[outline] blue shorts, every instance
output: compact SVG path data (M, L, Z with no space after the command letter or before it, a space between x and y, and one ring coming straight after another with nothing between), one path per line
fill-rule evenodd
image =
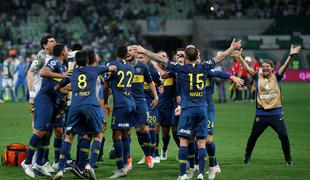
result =
M98 133L102 131L102 122L100 118L100 114L99 109L97 105L84 105L80 106L71 106L68 115L68 120L66 130L66 134L72 133L75 134L83 135L88 134L93 134Z
M129 129L133 126L133 122L135 115L135 106L131 106L129 107L123 107L113 108L112 116L111 121L111 126L112 130L118 130Z
M105 123L104 114L103 108L100 106L99 107L99 112L100 118L102 123Z
M158 117L160 125L164 127L170 127L172 126L173 112L173 108L162 108L162 107L158 109Z
M214 129L215 115L215 111L208 111L207 115L208 113L208 133L209 135L213 135L214 133Z
M153 109L152 110L150 106L149 109L149 113L150 111L149 118L149 128L155 129L154 128L156 127L156 123L158 119L158 110L157 106Z
M35 102L34 123L34 127L36 130L47 131L52 131L53 127L53 122L52 122L55 109L56 108L54 103L45 103L38 101L35 97Z
M141 127L143 125L148 125L149 123L149 110L147 104L147 102L145 101L138 101L140 102L136 102L136 107L134 121L134 126L137 128Z
M206 108L198 107L194 107L192 108L188 108L182 109L182 110L179 121L177 133L178 136L186 137L190 137L194 136L199 138L203 138L207 137L208 133L207 124L207 112Z

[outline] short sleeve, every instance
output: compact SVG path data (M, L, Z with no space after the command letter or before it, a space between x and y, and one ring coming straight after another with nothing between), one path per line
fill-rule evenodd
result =
M151 77L149 68L145 65L144 66L144 74L145 82L150 83L153 81L152 77Z
M168 61L167 65L167 69L172 70L170 71L174 71L178 73L180 70L182 66L182 65L176 63L171 61Z
M258 73L256 73L252 76L253 80L257 80L258 78Z
M41 56L40 58L39 55L32 61L30 68L28 69L36 73L38 73L43 66L44 66L44 62Z
M109 67L107 66L101 66L99 67L95 67L95 72L96 70L97 74L102 74L109 71Z
M49 68L50 70L54 72L57 71L58 67L59 69L59 63L58 65L57 60L53 59L52 59L49 61L48 62L45 67Z
M201 63L206 71L210 71L211 69L215 68L216 63L214 58L211 59L206 61L205 61L202 63Z

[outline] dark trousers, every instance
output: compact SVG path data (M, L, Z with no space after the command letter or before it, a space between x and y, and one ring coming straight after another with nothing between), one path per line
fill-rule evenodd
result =
M285 158L286 162L291 160L289 139L287 133L285 124L284 120L282 116L256 116L254 122L252 129L252 131L248 140L246 150L246 156L250 157L256 142L259 137L269 125L271 127L276 131L281 142L282 148Z

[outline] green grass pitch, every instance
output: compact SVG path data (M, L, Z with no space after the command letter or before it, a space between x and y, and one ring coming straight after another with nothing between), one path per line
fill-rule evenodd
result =
M310 87L310 83L283 83L282 87L283 93L283 97L284 115L291 144L291 148L294 165L290 167L286 166L281 148L280 142L275 132L269 127L259 139L253 152L251 164L247 165L242 164L245 145L251 129L253 121L255 109L255 104L250 102L238 104L233 103L221 104L216 104L216 124L215 139L217 151L216 153L222 172L216 179L261 179L310 179L310 120L309 116L310 110L310 98L309 93ZM5 145L16 142L27 144L31 133L31 118L29 113L27 104L23 103L8 103L4 104L0 104L0 154L3 155ZM131 153L134 159L134 168L125 179L157 179L166 180L176 179L178 175L177 148L171 137L169 148L168 161L163 161L152 169L148 169L143 165L136 165L137 161L141 158L142 152L137 142L136 136L133 134L132 140ZM108 152L112 144L111 137L111 130L109 129L106 134L107 140L105 146L105 163L99 163L99 169L96 170L98 179L106 179L111 175L111 171L115 168L115 163L107 158ZM21 167L10 167L0 166L0 179L29 179L24 173ZM65 174L65 179L75 179L75 177L69 172ZM50 160L53 161L53 152L51 147L50 156ZM51 179L46 177L40 177L39 179ZM75 144L72 152L75 152Z

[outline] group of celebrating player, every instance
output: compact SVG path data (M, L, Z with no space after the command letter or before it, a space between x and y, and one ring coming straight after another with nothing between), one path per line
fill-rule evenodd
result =
M117 168L110 178L125 177L132 168L132 159L130 155L131 133L131 128L135 127L137 137L144 154L138 164L145 164L152 169L156 163L167 158L168 146L170 138L169 133L171 127L173 136L179 148L178 159L180 167L179 179L190 179L198 171L197 179L204 179L205 157L208 152L209 164L208 179L214 179L216 173L221 172L215 157L215 145L213 138L215 111L212 96L214 89L214 77L230 79L238 85L242 85L244 81L239 78L223 72L213 71L215 65L231 55L236 55L241 46L241 42L233 40L230 47L210 60L206 61L201 61L199 50L192 45L177 50L177 62L170 61L164 51L154 53L136 45L125 46L124 44L118 44L116 51L116 60L103 67L99 66L94 51L78 49L73 59L67 57L70 53L65 45L57 43L52 36L44 36L41 40L42 49L33 62L27 76L30 94L31 108L34 112L34 118L33 133L30 139L26 159L22 164L25 173L31 177L42 175L51 176L50 172L57 171L53 179L62 179L67 166L71 159L70 151L74 135L78 135L77 159L74 165L70 164L71 169L74 174L84 179L96 179L95 164L102 154L105 124L104 113L110 115L109 98L109 90L112 89L113 105L111 124L114 151ZM53 128L55 133L54 143L55 155L55 161L51 168L48 162L48 148ZM160 156L158 150L160 125L162 129L163 148ZM186 173L187 162L190 167ZM100 87L104 80L104 87ZM90 159L87 158L90 151Z

